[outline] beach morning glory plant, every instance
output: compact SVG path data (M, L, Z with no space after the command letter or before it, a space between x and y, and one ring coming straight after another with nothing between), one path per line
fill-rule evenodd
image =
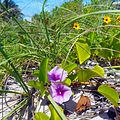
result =
M68 74L67 71L63 70L64 69L57 67L59 66L55 66L49 73L48 71L48 78L50 82L57 82L64 81L66 78Z
M70 98L72 94L71 88L67 86L62 84L63 83L55 83L51 84L49 91L50 90L51 97L52 95L53 100L59 104L62 104L63 102L67 102Z
M68 75L67 71L63 70L65 69L60 68L57 66L55 66L52 70L48 72L48 78L51 83L51 85L49 89L51 95L54 101L58 103L58 104L62 104L64 102L68 101L70 98L72 94L71 88L67 86L62 83L66 78Z

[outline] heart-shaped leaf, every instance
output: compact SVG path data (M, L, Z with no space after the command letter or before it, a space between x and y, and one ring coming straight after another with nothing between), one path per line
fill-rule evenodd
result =
M79 60L80 65L81 64L89 58L90 58L91 53L90 50L90 49L87 43L85 42L76 42L76 47Z
M93 70L87 69L80 69L77 74L79 82L86 82L87 81L93 77L97 76L94 74L95 73L91 71Z
M104 75L104 69L98 65L96 65L96 67L95 65L93 69L80 69L77 73L79 82L80 81L81 82L85 82L94 77L103 77Z
M77 66L77 64L70 64L66 66L65 65L64 70L65 70L69 73L73 71Z
M95 65L93 69L91 70L94 72L99 76L102 77L104 77L104 69L98 65Z

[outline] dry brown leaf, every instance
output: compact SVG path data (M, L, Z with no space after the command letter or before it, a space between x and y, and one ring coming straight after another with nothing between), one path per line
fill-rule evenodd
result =
M77 112L81 112L85 110L89 107L91 106L91 104L90 100L88 96L85 96L81 95L81 96L76 106L75 112L76 111Z
M72 83L73 84L71 85L76 87L82 85L92 85L96 86L97 84L97 82L76 82Z

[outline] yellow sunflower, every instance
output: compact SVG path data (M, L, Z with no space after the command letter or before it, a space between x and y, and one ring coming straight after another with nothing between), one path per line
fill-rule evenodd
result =
M80 29L80 26L78 22L76 22L73 24L73 28L77 30Z
M120 16L118 16L116 20L118 22L120 22Z
M111 22L111 18L109 16L105 16L103 21L105 21L103 22L107 24Z

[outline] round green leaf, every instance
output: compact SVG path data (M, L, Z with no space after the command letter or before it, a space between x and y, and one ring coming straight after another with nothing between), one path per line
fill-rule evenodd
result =
M98 92L104 96L109 100L110 100L113 105L117 107L118 107L119 97L119 95L116 90L107 85L101 85L100 87L99 85Z

